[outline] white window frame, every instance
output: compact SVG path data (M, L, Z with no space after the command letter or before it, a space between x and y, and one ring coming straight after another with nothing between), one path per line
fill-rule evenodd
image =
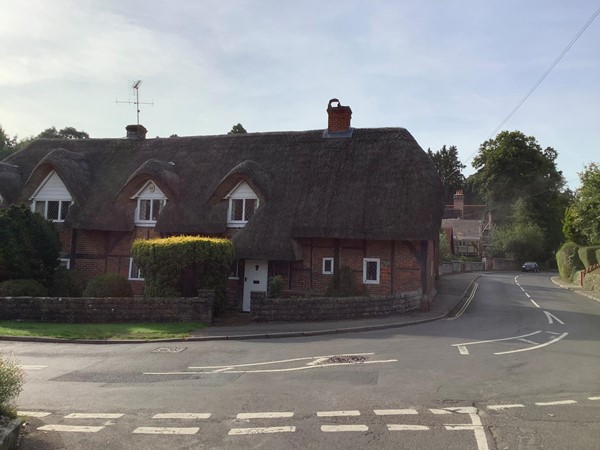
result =
M141 273L141 269L134 261L132 257L130 257L129 261L128 280L139 281L143 281L144 279ZM136 277L132 277L132 271L134 264L136 268L137 266Z
M324 257L322 261L322 274L327 275L333 275L334 273L334 258L332 257ZM326 270L326 263L330 261L331 266L329 271Z
M143 187L131 198L137 200L137 203L135 213L135 221L136 225L144 227L151 227L155 225L157 221L152 219L141 219L140 215L142 211L141 204L142 201L150 201L150 217L153 217L154 201L160 201L160 212L164 208L168 200L168 199L156 184L151 179L143 185ZM144 191L151 185L154 190L158 190L158 194L151 195L145 194Z
M242 180L231 190L225 198L228 199L227 221L228 227L244 227L249 221L243 219L246 215L246 208L247 200L251 200L255 201L255 213L260 205L260 200L250 186L248 186L252 192L252 194L247 193L243 194L236 192L241 185L246 182ZM233 201L242 201L242 220L236 220L232 219L233 205Z
M70 258L59 258L59 267L63 267L67 269L68 270L70 270L70 262L71 262Z
M69 207L73 205L73 199L64 183L55 170L51 170L38 187L34 193L30 198L31 204L31 211L36 213L36 206L37 202L44 204L43 213L40 210L39 212L46 220L50 220L55 223L62 223L66 220L61 218L64 204L68 203ZM64 192L55 196L47 193L42 193L48 182L53 176L57 177L62 185L61 189ZM48 219L48 202L58 202L58 206L57 219Z
M363 258L363 284L380 284L380 273L381 265L380 258ZM368 273L367 269L369 263L377 263L377 274L375 280L370 280L366 278Z
M40 213L46 220L50 220L55 223L63 223L66 219L61 219L63 207L63 204L68 203L70 208L74 202L71 200L37 200L33 199L31 207L32 212L36 213ZM58 217L55 219L48 219L48 206L49 202L58 202ZM38 212L36 205L38 203L44 203L44 208L43 213L40 211Z
M229 273L228 279L233 280L239 280L239 260L235 260L234 263L231 268L230 275Z

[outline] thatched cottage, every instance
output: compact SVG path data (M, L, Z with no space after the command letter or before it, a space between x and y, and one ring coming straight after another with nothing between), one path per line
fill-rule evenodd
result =
M420 306L427 308L434 293L434 281L437 274L437 250L443 206L440 180L430 159L405 128L354 129L350 125L352 110L333 98L328 104L328 129L320 130L146 139L146 129L140 125L127 126L127 138L109 139L61 140L38 139L0 163L0 204L24 203L56 224L62 237L62 264L89 277L106 272L120 273L129 279L139 294L143 288L142 275L129 255L133 239L184 234L232 237L238 261L230 274L228 300L240 310L251 310L250 291L266 291L268 276L283 275L288 290L315 295L324 293L340 266L349 266L370 295L377 296L419 291L424 296Z

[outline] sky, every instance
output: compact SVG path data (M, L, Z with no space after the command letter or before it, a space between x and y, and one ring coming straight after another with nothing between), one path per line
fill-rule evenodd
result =
M0 0L0 124L10 136L29 137L49 127L76 127L94 138L125 137L125 126L136 122L135 105L115 101L133 101L133 82L143 80L139 90L141 105L140 121L148 130L148 137L188 136L224 134L239 122L250 132L321 130L327 127L326 106L332 97L351 107L353 128L406 127L423 149L439 150L442 146L456 145L467 175L473 173L472 160L482 143L489 138L600 7L600 0L426 0L333 0L329 1L281 0ZM572 189L579 185L578 173L590 162L600 162L600 20L599 16L501 130L517 130L536 138L541 147L552 147L558 151L557 165Z

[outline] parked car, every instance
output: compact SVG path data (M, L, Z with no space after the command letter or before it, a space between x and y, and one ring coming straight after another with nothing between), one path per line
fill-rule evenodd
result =
M522 266L522 271L525 272L535 272L535 273L539 272L539 267L537 263L535 262L525 262Z

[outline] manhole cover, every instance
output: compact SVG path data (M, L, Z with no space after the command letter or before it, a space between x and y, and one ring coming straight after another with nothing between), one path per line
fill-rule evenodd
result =
M328 360L324 363L361 363L367 360L367 356L359 355L337 355L326 359Z
M161 347L151 351L153 352L151 353L179 353L185 350L188 347Z

